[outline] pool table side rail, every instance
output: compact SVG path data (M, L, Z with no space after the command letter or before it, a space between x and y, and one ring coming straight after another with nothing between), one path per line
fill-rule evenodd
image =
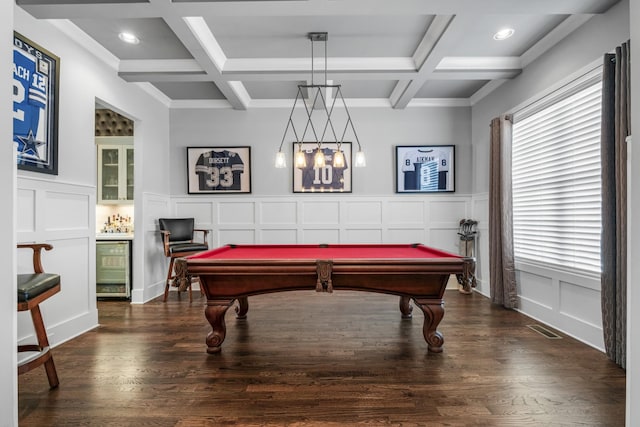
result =
M185 274L192 276L199 276L207 298L248 296L273 292L312 289L316 288L317 272L316 260L252 260L182 259L177 262L177 270L185 270ZM416 297L442 298L449 276L453 274L464 274L471 259L459 258L453 259L407 260L398 259L388 260L333 260L332 277L333 290L356 290Z

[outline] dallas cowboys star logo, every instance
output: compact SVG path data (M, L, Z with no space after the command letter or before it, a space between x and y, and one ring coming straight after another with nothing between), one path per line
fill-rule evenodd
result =
M21 154L30 155L40 159L38 152L38 147L45 142L36 140L31 129L26 137L20 136L16 136L20 141L18 144L18 150Z

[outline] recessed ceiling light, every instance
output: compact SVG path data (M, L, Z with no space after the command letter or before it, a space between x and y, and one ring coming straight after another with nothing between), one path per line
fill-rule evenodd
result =
M139 38L135 35L131 33L126 32L122 32L119 34L119 38L123 41L130 44L137 44L140 42Z
M514 34L515 30L511 28L506 28L500 30L494 34L493 39L496 40L504 40L509 38Z

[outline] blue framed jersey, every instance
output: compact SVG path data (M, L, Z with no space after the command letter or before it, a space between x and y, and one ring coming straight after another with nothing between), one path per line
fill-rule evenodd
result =
M42 172L57 174L57 114L58 58L35 44L14 32L13 67L13 143L17 152L18 168Z

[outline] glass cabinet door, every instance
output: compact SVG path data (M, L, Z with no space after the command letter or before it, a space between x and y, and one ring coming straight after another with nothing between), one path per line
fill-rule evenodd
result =
M126 199L130 201L134 200L134 152L133 148L127 148L126 151Z
M132 146L118 145L110 145L98 144L98 203L115 204L127 204L133 202L134 198L134 150Z
M101 172L101 198L104 200L112 200L117 201L119 198L119 150L116 148L102 148L101 165L100 164Z

